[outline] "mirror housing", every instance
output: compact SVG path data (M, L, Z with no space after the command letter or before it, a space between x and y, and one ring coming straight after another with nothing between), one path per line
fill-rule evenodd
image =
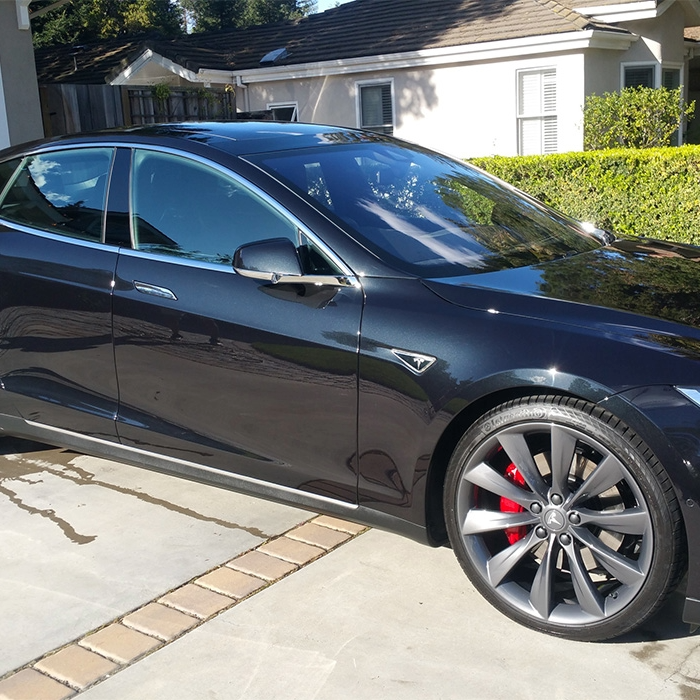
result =
M289 239L283 238L274 238L243 245L234 253L233 268L235 272L243 276L274 284L294 284L339 287L360 287L355 277L351 275L337 274L310 275L304 273L297 249Z
M286 278L302 278L301 264L295 247L289 239L283 238L275 238L243 245L236 250L233 262L233 267L235 271L243 276L275 283L285 279L285 281L294 281Z

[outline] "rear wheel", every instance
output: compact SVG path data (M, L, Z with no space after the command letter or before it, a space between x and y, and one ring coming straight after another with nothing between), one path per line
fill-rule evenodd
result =
M460 441L451 460L446 478L445 511L450 540L457 557L472 582L493 605L517 621L538 630L572 639L593 641L615 637L635 627L653 613L683 574L685 559L680 511L667 474L640 438L610 414L587 402L563 397L530 397L501 405L482 417Z

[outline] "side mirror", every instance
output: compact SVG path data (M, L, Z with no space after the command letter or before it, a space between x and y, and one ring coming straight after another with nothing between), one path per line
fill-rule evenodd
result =
M275 283L282 281L291 282L296 278L301 278L303 273L295 245L287 238L275 238L244 245L237 249L234 256L233 267L236 272L243 276Z

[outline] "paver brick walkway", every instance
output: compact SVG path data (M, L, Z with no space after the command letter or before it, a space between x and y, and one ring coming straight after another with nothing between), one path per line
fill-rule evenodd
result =
M317 516L284 534L266 541L257 547L214 569L205 573L97 630L91 632L59 649L51 651L22 668L14 670L0 679L0 700L61 700L71 698L184 635L213 617L331 551L364 531L366 527L327 516Z

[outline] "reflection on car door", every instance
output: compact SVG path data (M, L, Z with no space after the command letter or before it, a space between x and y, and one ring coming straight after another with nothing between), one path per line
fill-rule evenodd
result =
M104 205L113 152L112 148L85 148L45 153L18 161L5 187L0 204L0 374L8 400L0 409L17 413L25 419L116 441L115 424L117 393L112 341L111 296L118 250L103 243Z
M356 500L357 347L362 303L361 289L267 284L235 274L230 263L237 246L255 240L286 237L299 244L297 224L239 180L205 164L168 154L137 150L133 159L132 212L134 251L123 251L118 264L114 303L115 353L120 392L118 431L123 443L161 454L348 501Z

